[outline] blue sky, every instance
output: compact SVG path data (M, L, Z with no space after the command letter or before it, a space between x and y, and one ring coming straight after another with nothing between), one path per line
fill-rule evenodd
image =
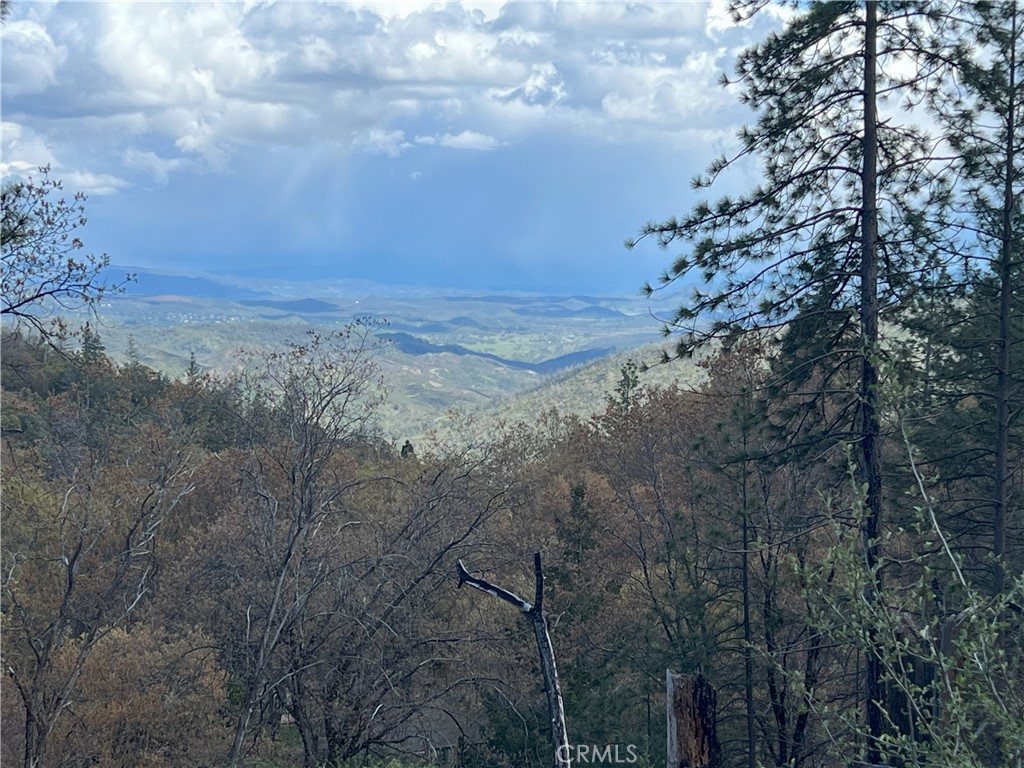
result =
M2 30L2 171L5 178L23 176L48 163L69 188L89 193L86 244L120 264L194 273L217 269L340 276L443 287L631 294L656 275L672 256L649 246L628 254L621 243L647 221L685 212L693 202L688 181L715 156L735 146L735 130L749 117L717 79L730 70L737 53L779 24L782 10L773 8L743 25L732 24L724 2L377 2L363 3L261 2L19 2Z

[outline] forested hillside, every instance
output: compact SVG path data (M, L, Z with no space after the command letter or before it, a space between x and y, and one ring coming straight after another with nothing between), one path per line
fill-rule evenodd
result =
M507 411L517 394L528 390L542 407L559 404L590 413L614 382L622 362L610 359L615 351L638 358L655 358L659 351L637 347L658 341L658 326L650 321L651 307L633 286L624 286L632 296L603 298L514 293L499 295L381 286L350 286L338 279L317 284L279 280L274 286L278 296L321 296L301 300L267 299L257 302L229 296L206 297L201 287L186 295L159 293L167 288L162 276L143 271L119 293L103 296L101 316L91 318L88 307L64 316L70 328L89 321L114 361L125 362L131 357L171 377L179 377L192 365L211 373L226 374L238 366L238 350L274 350L308 330L336 328L360 316L387 320L376 334L389 342L379 357L389 398L377 418L382 430L397 439L415 438L444 425L449 411L482 412ZM558 385L584 367L588 369L577 391ZM689 376L691 368L683 366L657 373L658 380ZM99 279L122 280L131 269L106 268ZM247 291L243 284L231 290Z
M106 274L109 258L80 256L84 198L59 199L59 181L15 182L3 188L2 492L2 762L37 767L331 766L513 768L570 764L551 748L551 722L531 625L513 609L466 589L455 564L519 594L534 595L534 552L544 555L543 607L557 659L570 743L615 749L616 761L654 767L666 764L665 669L702 679L704 728L693 768L780 766L1019 767L1024 759L1024 260L1024 10L1018 2L929 4L833 2L798 7L784 29L740 56L737 89L756 114L737 155L714 162L696 186L711 189L757 165L760 184L642 229L636 241L678 250L659 285L696 284L664 326L674 343L661 366L696 366L681 382L654 384L630 357L586 409L535 408L478 424L454 415L444 430L400 444L379 429L387 405L380 320L316 326L271 349L250 347L231 372L204 372L194 361L175 379L145 366L136 347L115 363L93 325L69 326L64 308L102 314L102 298L124 287ZM738 3L738 15L758 13L762 3Z

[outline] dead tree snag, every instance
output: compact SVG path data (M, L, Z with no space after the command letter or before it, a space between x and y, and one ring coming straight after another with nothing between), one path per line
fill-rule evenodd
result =
M535 599L533 604L508 591L485 580L471 576L461 561L457 561L459 587L465 584L504 600L514 606L531 622L534 630L544 682L548 708L555 768L570 768L571 756L566 727L563 702L558 680L554 652L543 608L543 575L540 552L534 554L535 584Z

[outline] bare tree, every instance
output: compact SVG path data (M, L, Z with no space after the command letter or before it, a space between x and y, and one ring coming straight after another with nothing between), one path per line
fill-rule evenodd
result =
M251 594L228 664L244 685L229 759L233 764L240 760L256 714L264 712L291 671L278 668L276 651L302 619L315 593L326 585L332 571L315 551L330 528L357 524L342 518L345 494L360 483L339 461L339 449L362 433L380 401L381 382L374 357L376 322L360 319L326 337L310 332L307 344L292 343L282 350L251 357L244 377L243 400L238 415L250 447L238 470L239 496L247 545L256 556L253 576L261 586L258 594Z
M381 464L363 463L364 473L374 478L361 486L349 501L349 518L359 522L326 541L319 556L331 572L328 588L317 592L303 622L297 622L283 649L283 664L288 673L282 698L301 735L308 765L331 764L363 754L400 752L422 754L452 750L463 733L466 702L480 676L470 666L472 639L453 621L458 609L448 587L452 561L480 542L480 534L495 513L508 510L518 496L501 463L501 451L487 449L440 457L429 456L414 466L395 455Z
M554 757L554 768L570 768L571 756L567 733L562 695L558 679L555 657L545 614L543 609L544 581L540 552L534 554L535 596L533 605L511 592L480 578L471 576L460 559L456 564L460 587L465 584L492 595L514 606L529 620L534 630L545 688L550 724L550 733Z
M24 717L23 765L27 768L42 766L58 722L74 702L82 670L98 643L135 613L150 590L156 567L155 548L160 524L192 488L190 455L177 442L155 429L148 433L149 453L125 445L107 457L84 451L68 483L63 477L49 478L24 455L6 454L3 502L4 524L2 590L5 631L4 654L6 672L17 690Z
M122 291L135 277L126 274L123 280L110 282L104 272L111 262L108 255L80 255L85 245L76 232L86 225L85 207L86 195L77 191L69 199L64 196L62 181L49 176L50 168L46 166L39 169L39 178L8 182L0 192L0 251L2 255L2 299L0 315L22 321L45 339L57 341L66 329L58 313L83 309L94 310L106 293Z

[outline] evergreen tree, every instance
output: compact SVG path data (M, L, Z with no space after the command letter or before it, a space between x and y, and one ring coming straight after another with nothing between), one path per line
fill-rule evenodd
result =
M197 362L194 350L190 350L189 362L185 372L185 381L190 384L194 384L198 383L202 375L202 371Z
M952 64L950 76L929 102L956 156L952 189L955 216L950 217L952 268L941 276L957 300L950 303L948 288L940 300L924 303L917 321L929 343L932 381L942 409L938 429L955 429L960 439L939 438L946 447L935 455L947 478L969 479L967 495L981 500L965 511L958 532L977 535L980 527L988 529L991 539L992 567L991 590L997 594L1003 590L1011 475L1020 471L1024 447L1024 435L1014 430L1012 414L1024 407L1024 391L1019 373L1022 332L1022 253L1024 235L1024 6L1014 0L959 4L947 19L946 33L956 44L938 47L928 55L936 59L940 53ZM957 446L956 456L949 453L949 444ZM974 513L984 511L987 521Z
M104 360L105 347L98 333L92 328L90 323L86 322L83 326L81 332L81 354L83 362L87 364L94 365L99 363Z
M858 443L858 475L867 492L861 533L865 562L872 576L869 599L882 588L879 547L883 511L879 371L882 352L879 323L900 311L931 265L927 220L916 211L928 181L928 142L920 132L878 112L880 102L922 86L927 71L902 81L886 74L921 39L928 12L904 3L853 2L811 3L782 30L742 54L737 66L743 101L757 111L757 123L740 131L741 149L734 157L717 159L694 185L708 189L730 168L757 162L764 180L749 193L698 204L688 216L644 226L639 239L653 238L663 247L681 242L689 246L660 278L663 286L694 280L698 286L665 326L681 337L675 352L683 356L702 344L757 330L774 330L804 356L791 357L785 375L791 389L821 376L810 399L820 405L825 392L845 392L828 436ZM876 655L868 654L866 676L868 762L880 762L879 739L885 727L883 671ZM760 3L737 4L737 14Z
M130 334L127 341L125 352L126 364L129 369L137 369L141 367L141 354L136 340L134 335Z

